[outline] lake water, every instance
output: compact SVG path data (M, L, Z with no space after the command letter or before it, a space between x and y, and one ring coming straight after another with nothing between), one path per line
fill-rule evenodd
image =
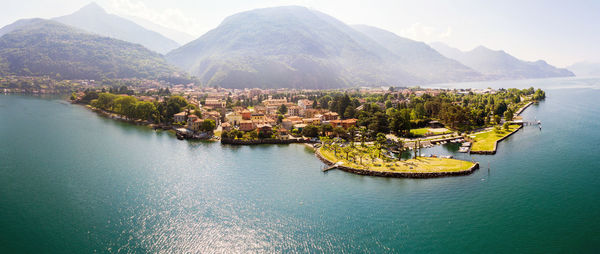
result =
M322 163L302 145L226 146L215 143L179 141L169 134L118 122L100 117L81 106L69 104L59 99L0 94L0 253L79 253L102 252L138 253L289 252L401 252L420 253L443 252L565 253L598 252L600 246L600 79L553 79L547 80L482 83L472 86L543 87L548 88L546 101L528 108L523 115L528 120L542 120L543 129L526 127L500 144L495 156L471 156L455 153L448 146L431 149L427 153L450 153L465 159L473 159L481 163L481 169L468 176L431 179L393 179L354 175L339 171L321 172Z

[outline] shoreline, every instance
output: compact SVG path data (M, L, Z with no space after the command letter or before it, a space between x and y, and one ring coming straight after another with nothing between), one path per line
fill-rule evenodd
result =
M360 175L364 175L382 177L405 178L435 178L453 176L462 176L471 174L476 171L479 167L479 163L475 162L473 166L466 170L461 171L443 172L386 172L353 168L341 165L337 166L336 168L346 172ZM328 166L333 166L335 163L325 158L320 152L320 148L315 149L315 154L318 159Z
M517 129L503 137L495 141L493 150L472 151L471 149L468 154L492 155L496 154L498 145L498 143L504 140L509 137L523 128L523 127L522 123ZM530 101L516 112L517 117L518 116L523 113L526 109L534 103L533 101Z

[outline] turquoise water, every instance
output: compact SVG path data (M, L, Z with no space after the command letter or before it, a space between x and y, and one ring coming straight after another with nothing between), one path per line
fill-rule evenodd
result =
M102 118L80 106L68 104L59 99L0 94L0 253L79 253L102 252L140 253L284 252L411 252L482 252L591 253L600 250L600 90L592 89L600 80L587 80L592 88L563 89L553 80L544 80L534 86L548 85L547 100L526 110L525 119L541 119L544 128L528 127L501 143L496 156L473 156L483 167L470 176L431 179L395 179L361 176L338 171L321 172L322 163L302 145L236 147L210 143L179 141L169 134ZM437 147L428 153L453 153L450 147ZM504 86L512 87L509 80Z

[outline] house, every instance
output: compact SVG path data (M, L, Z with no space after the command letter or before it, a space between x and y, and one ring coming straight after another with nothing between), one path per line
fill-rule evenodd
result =
M301 109L301 107L299 106L293 105L288 107L287 115L290 116L299 116Z
M315 115L320 113L319 110L315 109L305 109L300 112L300 116L302 116L308 118L313 118Z
M358 119L348 119L344 120L333 120L329 122L334 128L337 127L348 128L352 126L356 126L357 120Z
M303 123L302 118L301 118L297 116L292 116L282 119L282 121L281 125L285 128L289 130L293 128L293 125Z
M239 112L230 112L232 113L228 113L225 118L228 123L235 126L239 125L243 118L242 114Z
M195 115L189 115L187 121L187 129L192 131L195 132L200 130L200 126L203 121L198 117Z
M339 114L335 112L328 112L321 115L321 121L325 122L333 120L337 120L339 118Z
M272 133L272 126L268 124L261 124L257 126L257 128L258 134L262 134L264 136L270 136Z
M300 132L308 125L304 124L296 124L292 126L294 127L293 128L298 130Z
M289 133L287 129L285 128L279 128L277 132L279 140L280 139L284 139L284 140L289 138Z
M253 121L249 120L243 120L240 122L239 129L241 131L251 131L255 129L255 125L254 125Z
M302 119L303 123L309 125L320 125L321 123L321 119L319 118L306 118Z
M204 105L208 107L210 107L216 109L225 108L226 106L226 102L220 99L206 99Z
M242 114L242 120L251 120L251 118L252 112L251 112L247 110L243 110L245 111L242 111L241 116Z
M180 122L184 122L186 121L186 117L187 113L185 112L182 112L174 114L174 122L178 123Z
M205 119L209 119L214 121L216 125L219 125L221 121L221 116L219 112L214 111L204 112L203 117Z
M221 124L222 130L225 131L230 131L232 129L232 125L228 122L224 122L226 123Z
M265 117L266 116L262 113L252 113L251 116L251 120L254 121L263 121Z
M303 99L298 101L298 106L303 109L305 110L308 109L312 109L313 104L314 102L310 100L306 99Z

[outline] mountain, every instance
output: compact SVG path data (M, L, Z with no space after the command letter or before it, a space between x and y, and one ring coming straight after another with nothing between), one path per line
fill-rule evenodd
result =
M98 36L51 20L36 20L13 30L0 37L0 73L6 74L27 75L39 76L40 75L58 76L67 79L135 78L168 78L184 76L166 62L162 55L149 50L140 45L111 38ZM27 22L18 20L15 24L11 24L8 28Z
M0 37L17 29L42 22L46 21L43 19L38 18L34 18L32 19L22 19L17 21L13 23L0 28Z
M454 80L428 71L425 75L410 69L405 70L400 62L409 63L410 59L402 59L372 38L332 17L320 12L297 6L286 6L253 10L236 14L225 19L219 26L193 41L167 54L167 60L197 76L207 85L217 85L225 87L266 87L331 88L355 86L408 85L428 83L441 80L447 81ZM463 66L453 63L461 68L457 72L474 73Z
M586 62L579 62L572 65L565 67L569 70L575 73L575 75L579 76L588 77L600 77L600 63Z
M399 69L412 73L417 74L431 83L450 82L457 81L478 80L482 80L482 75L476 71L462 64L455 60L445 57L425 43L416 41L401 37L391 32L375 27L364 25L354 25L352 27L368 36L390 51L397 56L396 63Z
M138 17L130 16L126 16L126 18L131 20L145 28L152 31L155 31L168 38L182 45L183 45L197 38L189 34L160 25L148 20Z
M115 15L109 14L96 3L90 3L74 13L65 16L54 18L58 22L100 35L122 40L128 42L140 44L151 50L164 54L180 46L178 43L156 32L148 30L132 21L126 19Z
M566 69L557 68L548 64L544 61L540 60L533 62L525 61L518 59L511 55L501 50L496 51L480 46L470 51L465 52L438 42L430 45L443 55L449 58L454 59L467 66L486 75L491 79L521 79L536 78L563 77L575 76L572 72Z

